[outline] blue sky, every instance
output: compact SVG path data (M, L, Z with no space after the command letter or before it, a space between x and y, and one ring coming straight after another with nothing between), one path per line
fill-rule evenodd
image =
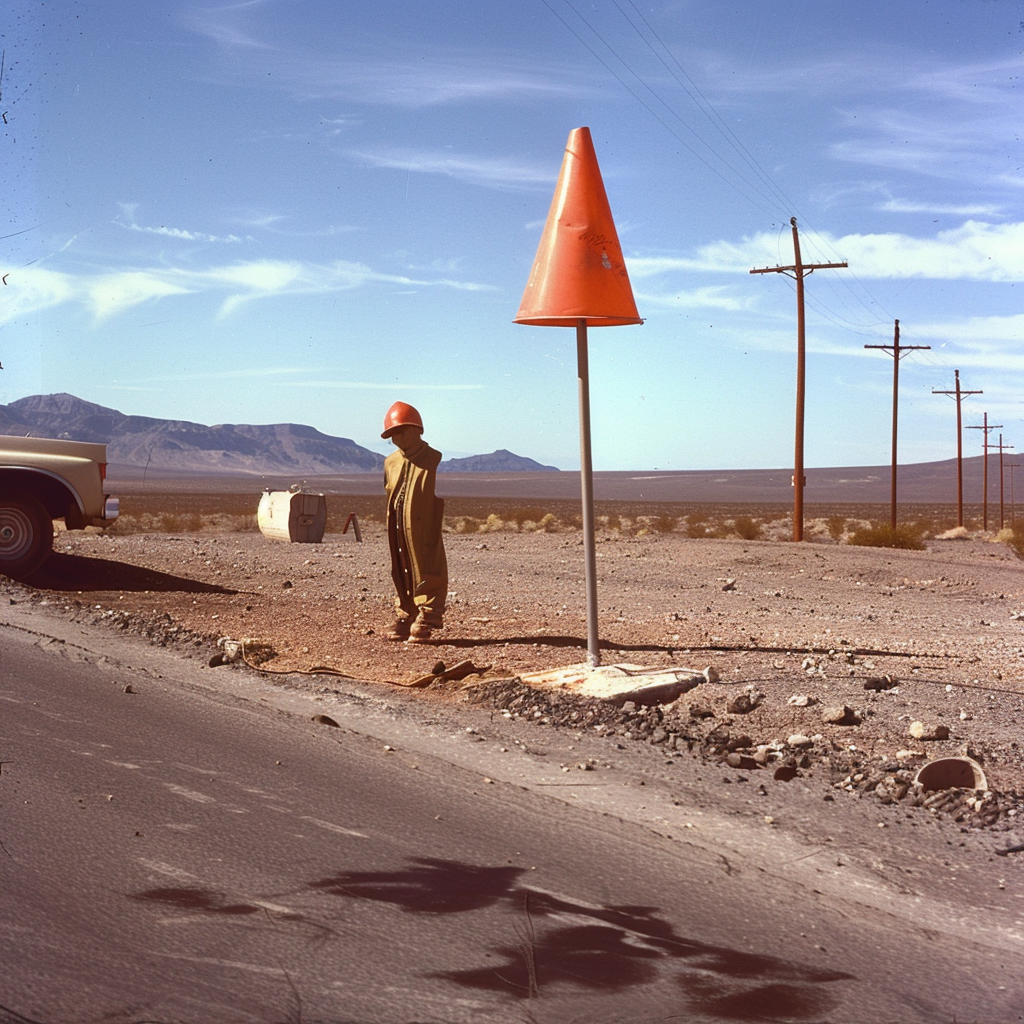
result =
M1 99L4 200L0 222L0 402L60 390L129 413L216 423L302 422L384 452L379 421L395 398L420 408L430 442L452 457L504 448L567 469L579 467L574 331L513 325L571 128L590 127L643 325L589 331L595 470L787 467L792 465L796 334L794 282L780 274L749 275L750 268L793 263L790 216L798 217L804 262L849 262L849 267L808 276L806 466L886 464L890 455L892 356L863 346L891 343L897 317L903 345L931 345L900 361L900 462L954 457L956 402L931 392L961 386L985 393L964 400L964 424L1001 424L1004 443L1024 450L1024 233L1021 84L1024 6L1021 0L862 0L845 3L666 0L414 0L252 0L240 3L4 0ZM981 431L968 431L964 452L981 454Z

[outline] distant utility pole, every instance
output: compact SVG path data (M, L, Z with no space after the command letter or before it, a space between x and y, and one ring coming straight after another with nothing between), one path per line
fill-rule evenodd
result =
M987 410L983 415L983 425L977 426L968 426L967 429L978 429L984 431L983 454L983 529L986 533L988 529L988 511L987 507L988 489L988 451L990 446L988 442L988 435L991 430L1001 429L1003 425L991 425L987 422Z
M901 356L913 350L929 350L931 346L901 346L899 323L897 318L894 322L894 341L892 345L865 345L865 349L879 349L890 353L894 357L893 372L892 430L891 476L891 527L894 532L897 524L897 435L899 364Z
M1012 450L1014 446L1003 444L1003 436L1000 432L998 446L992 446L998 448L999 452L1000 495L1000 530L1004 529L1004 477L1003 454L1003 450Z
M957 408L957 490L958 526L963 527L963 495L962 448L962 427L961 404L962 398L969 395L983 394L982 390L970 391L961 390L959 374L959 370L955 370L955 391L932 390L932 394L941 394L955 396Z
M749 270L751 274L782 273L796 280L797 308L797 361L795 450L793 484L794 488L794 508L793 541L803 541L803 490L805 485L804 468L804 403L805 381L805 336L804 277L819 269L847 268L848 263L806 264L802 263L796 217L791 217L795 261L793 265L770 267Z
M1015 523L1015 500L1014 477L1014 469L1020 468L1021 464L1015 463L1008 463L1007 466L1010 472L1011 486L1011 529Z

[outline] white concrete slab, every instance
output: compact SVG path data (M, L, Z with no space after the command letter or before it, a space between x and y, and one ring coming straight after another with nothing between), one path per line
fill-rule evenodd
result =
M654 668L625 663L593 667L584 662L561 668L520 675L521 682L536 688L558 690L604 700L620 705L629 701L644 705L669 703L680 695L701 684L718 680L718 674L711 666L702 670L686 667Z

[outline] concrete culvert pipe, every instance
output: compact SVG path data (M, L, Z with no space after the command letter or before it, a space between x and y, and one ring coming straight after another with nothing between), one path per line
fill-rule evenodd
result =
M915 779L927 791L934 791L957 788L983 790L988 790L986 777L980 765L970 757L951 757L934 760L923 766L918 772Z

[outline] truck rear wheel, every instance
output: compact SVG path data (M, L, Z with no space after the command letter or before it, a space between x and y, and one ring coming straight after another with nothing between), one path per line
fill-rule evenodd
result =
M0 573L14 579L24 579L41 566L48 556L52 547L53 531L52 520L43 506L35 497L25 496L0 498Z

